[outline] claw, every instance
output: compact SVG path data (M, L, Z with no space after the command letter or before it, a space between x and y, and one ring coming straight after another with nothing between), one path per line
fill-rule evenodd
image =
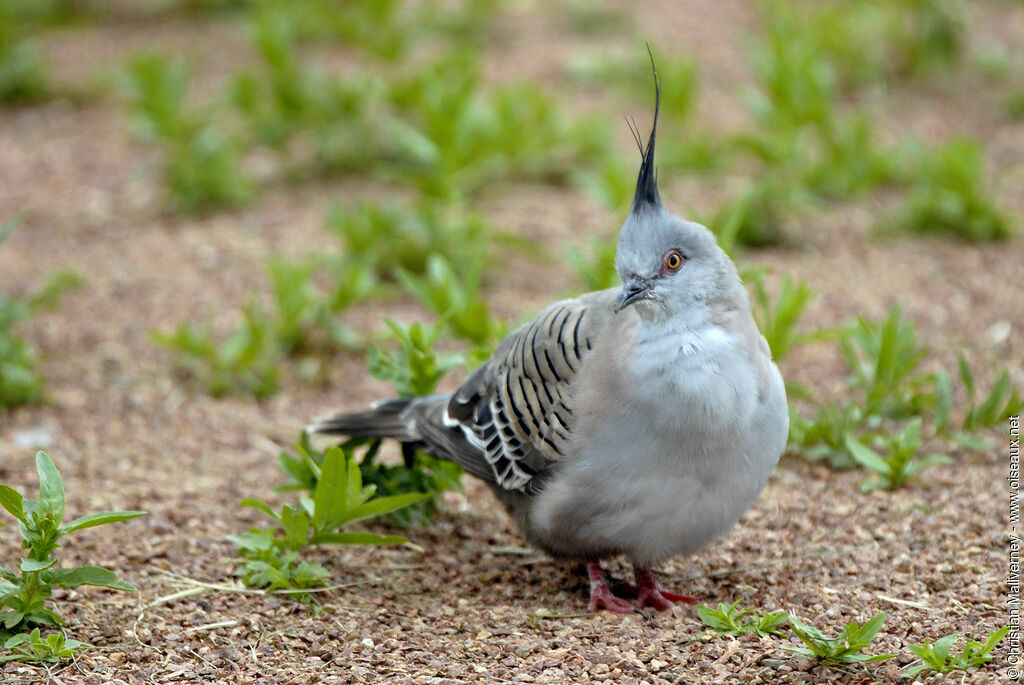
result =
M587 569L590 582L590 598L588 606L588 610L593 613L599 612L602 608L617 613L632 613L636 610L631 602L615 596L608 585L607 580L601 568L600 562L587 562Z
M636 568L635 572L637 593L634 605L639 608L650 606L658 610L668 610L676 603L697 603L698 598L669 591L662 587L649 569Z

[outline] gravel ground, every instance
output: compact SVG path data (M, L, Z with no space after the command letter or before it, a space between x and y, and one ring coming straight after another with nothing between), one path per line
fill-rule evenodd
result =
M782 461L759 501L726 538L697 556L675 560L658 570L665 582L683 591L762 610L786 610L823 627L888 613L874 649L902 653L900 659L850 669L825 669L782 649L794 639L711 638L690 605L646 617L585 613L586 585L580 571L532 552L483 486L468 479L465 494L450 493L436 524L410 533L418 549L323 549L310 556L331 571L339 587L322 594L316 614L297 603L230 588L234 550L224 537L257 521L236 503L247 495L265 497L280 478L273 450L292 441L308 418L333 409L356 408L389 392L369 377L359 356L338 356L327 387L310 387L286 375L282 392L267 401L211 398L171 374L168 357L148 341L148 331L194 317L229 326L241 301L263 290L263 262L271 253L305 254L330 241L320 227L329 204L385 191L359 178L269 190L251 208L189 221L160 212L154 152L131 137L125 112L101 98L0 112L0 217L24 207L30 216L0 251L4 288L15 294L29 292L55 268L71 267L87 276L87 287L67 296L58 314L35 317L25 333L41 353L51 402L0 414L0 480L24 491L37 488L32 449L17 445L24 432L38 428L54 437L50 452L67 482L70 516L102 509L145 509L147 517L81 534L62 549L66 562L107 565L140 587L137 594L88 590L57 595L75 637L95 645L71 664L52 671L10 663L0 668L0 681L13 683L334 682L841 682L897 681L909 645L957 631L979 637L1007 622L1008 426L991 430L989 453L953 451L954 464L929 471L925 481L895 492L859 493L860 473L839 473L789 457ZM790 247L747 254L744 259L808 281L820 295L807 313L807 326L834 326L860 313L875 318L900 301L934 351L929 363L950 366L961 349L978 369L998 360L1024 386L1024 240L977 248L946 240L874 240L869 227L892 200L883 196L802 218ZM1024 216L1024 127L999 117L997 99L967 73L954 84L922 84L896 96L883 128L936 140L959 131L985 136L1002 183L1001 198L1019 217ZM752 19L745 3L658 2L636 4L637 34L700 56L706 98L701 106L725 125L745 119L735 91L749 77L742 45ZM45 42L60 81L73 84L114 65L142 46L181 50L203 67L202 83L215 83L249 55L236 28L220 23L197 30L190 21L70 27ZM515 184L487 198L484 209L495 224L553 244L584 242L589 234L612 236L622 221L574 190ZM509 37L487 57L492 77L556 82L571 54L600 46L601 38L560 40L549 18L528 10L509 20ZM489 295L498 314L517 320L576 287L565 263L515 262L499 275ZM842 393L842 360L828 344L797 349L782 365L787 379ZM994 3L979 12L972 44L999 35L1012 47L1024 47L1024 10ZM666 201L672 208L712 209L722 184L697 178L665 178ZM422 313L405 301L360 305L344 316L352 326L373 330L382 315L409 319ZM969 682L997 682L1007 667L1005 643L992 667L970 674ZM584 104L619 120L621 106L596 97ZM2 548L14 550L15 530L0 530ZM629 569L620 562L610 569L621 578Z

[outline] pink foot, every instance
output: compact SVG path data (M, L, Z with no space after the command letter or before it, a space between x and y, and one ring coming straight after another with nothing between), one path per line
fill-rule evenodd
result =
M677 602L688 603L697 603L698 598L669 591L663 588L649 569L635 568L637 598L634 604L637 608L652 607L658 610L668 610Z
M633 604L614 595L609 586L598 561L587 562L587 569L590 582L590 598L588 606L588 610L593 613L599 612L602 608L616 613L631 613L635 611Z

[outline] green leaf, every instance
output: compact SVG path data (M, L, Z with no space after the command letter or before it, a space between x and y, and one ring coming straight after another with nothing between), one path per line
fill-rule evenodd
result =
M1010 625L1007 625L990 634L983 647L982 646L981 654L988 655L1001 640L1006 636L1010 629Z
M334 447L325 452L319 480L314 491L314 516L313 521L314 529L319 531L340 526L350 499L349 484L346 479L352 477L345 472L348 468L348 459L340 448ZM358 474L358 467L354 469Z
M950 652L952 646L958 637L956 633L953 633L935 641L935 642L932 646L933 653L939 663L943 663L948 659Z
M394 535L381 535L363 532L328 532L316 534L309 539L309 544L331 544L354 545L394 545L409 542L406 538Z
M936 377L936 428L937 432L941 433L945 431L949 423L952 404L952 387L950 377L946 371L942 371Z
M0 484L0 506L2 506L13 516L20 521L27 524L28 520L23 505L23 498L21 494L9 486L4 484Z
M392 512L431 497L430 493L408 493L410 494L380 497L370 500L355 508L346 512L341 525L346 525Z
M29 558L24 558L19 565L20 570L26 573L30 573L42 571L51 567L58 562L55 558L46 559L41 561Z
M67 569L60 569L44 576L47 582L58 587L71 588L83 585L95 586L121 590L132 591L136 589L134 585L118 578L114 572L100 567L90 566L83 566Z
M5 599L12 594L17 592L20 586L6 579L0 579L0 607L4 604Z
M953 440L965 448L980 452L985 452L992 448L988 442L979 436L964 432L958 432L953 436Z
M845 444L851 455L856 461L873 472L883 476L888 475L891 471L888 463L878 454L858 441L852 436L847 436Z
M975 387L973 374L962 352L958 353L958 365L961 379L968 393L969 405L973 407L975 394Z
M279 523L281 522L281 516L275 512L268 504L255 498L245 498L240 502L240 506L256 509L266 514Z
M886 616L885 612L879 612L860 628L856 633L859 640L866 642L870 642L880 629L886 620Z
M40 480L40 491L39 504L41 512L53 512L58 523L62 520L65 510L65 493L62 479L51 458L44 451L38 451L36 458L37 468Z
M345 457L344 465L347 470L347 492L344 511L348 511L364 503L372 493L366 493L363 488L361 471L352 459Z
M77 518L59 529L59 535L63 536L69 533L93 527L127 520L145 515L145 511L129 510L131 511L102 512Z

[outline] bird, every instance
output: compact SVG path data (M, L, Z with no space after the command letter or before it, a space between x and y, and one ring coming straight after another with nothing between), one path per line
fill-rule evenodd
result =
M747 292L734 265L707 228L669 212L661 201L654 164L661 86L655 67L655 112L646 147L634 122L630 127L640 151L641 162L633 199L618 239L615 267L623 285L556 302L502 340L491 356L452 393L380 401L365 411L321 417L307 428L313 433L398 440L405 450L420 448L430 455L455 462L494 491L530 544L555 558L583 562L590 582L588 610L619 612L662 610L698 599L663 588L651 569L673 557L697 553L729 532L760 495L787 442L789 419L784 381L754 320ZM635 581L615 595L600 562L623 554L633 565Z

